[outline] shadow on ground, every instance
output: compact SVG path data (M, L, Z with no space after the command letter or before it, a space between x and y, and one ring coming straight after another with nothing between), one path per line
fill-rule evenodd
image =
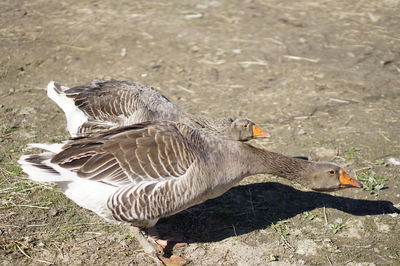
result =
M316 192L304 192L289 186L274 182L262 183L252 184L235 187L220 197L191 208L183 212L160 221L157 226L161 235L166 235L174 231L178 231L183 233L187 242L191 243L196 242L214 242L223 240L232 236L245 234L257 230L264 229L281 220L285 220L307 211L311 211L317 208L324 207L339 210L356 216L377 215L400 212L390 201L354 199Z

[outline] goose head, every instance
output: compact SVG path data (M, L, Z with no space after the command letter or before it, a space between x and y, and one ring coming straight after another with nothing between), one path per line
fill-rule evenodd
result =
M229 133L231 137L231 139L236 140L243 141L247 141L251 139L258 138L270 138L270 135L264 131L263 130L263 129L253 122L251 120L243 118L239 118L232 121L231 125L229 129Z
M353 187L358 188L363 188L362 184L357 181L349 176L344 170L335 164L326 162L315 162L308 167L305 174L306 174L305 178L308 179L307 186L313 190L322 191L330 191L347 188Z

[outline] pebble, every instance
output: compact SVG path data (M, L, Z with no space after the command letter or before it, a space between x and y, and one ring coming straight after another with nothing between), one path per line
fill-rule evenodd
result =
M190 48L191 53L192 52L197 52L201 50L200 47L199 47L196 45Z
M193 13L195 14L191 14L185 15L186 20L187 19L193 19L202 18L203 16L203 14L199 13Z
M379 21L380 20L380 16L377 15L372 13L368 13L368 16L371 21L372 22L374 23Z
M400 160L392 157L387 159L388 163L396 166L400 166Z
M303 129L301 129L296 133L299 135L305 135L306 133L307 132Z
M379 232L386 233L387 233L391 230L390 229L389 225L382 223L376 223L377 228Z
M91 261L92 259L93 261L98 259L99 257L99 255L95 253L91 255L90 257Z
M125 57L127 54L127 49L126 48L122 48L120 54L121 57Z
M31 243L33 240L33 238L29 236L26 236L23 238L26 243Z
M58 214L58 210L54 208L51 208L49 211L50 216L56 216Z
M27 115L33 113L35 113L35 109L31 107L24 107L20 110L19 114L22 115Z

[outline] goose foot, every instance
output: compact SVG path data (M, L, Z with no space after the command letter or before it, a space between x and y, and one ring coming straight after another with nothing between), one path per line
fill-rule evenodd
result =
M173 255L173 250L178 247L182 247L188 244L183 242L183 235L178 233L168 236L160 238L156 227L152 227L147 229L147 235L148 239L156 248L156 249L160 251L163 255L159 255L158 258L167 266L181 266L187 264L189 261L177 255Z
M149 228L147 234L141 229L137 227L132 226L130 228L135 237L141 245L145 253L147 253L150 257L154 259L156 265L177 266L182 266L188 263L187 259L171 254L174 248L186 245L187 244L178 242L183 240L183 236L178 234L167 238L165 240L158 238L158 234L155 227Z
M157 257L157 255L162 254L162 250L160 251L153 243L149 242L149 240L146 236L145 238L145 233L140 228L132 226L131 228L130 226L131 231L134 235L136 239L141 245L145 253L146 253L153 256L153 257Z
M181 257L175 255L171 255L170 257L159 256L158 258L162 261L164 265L169 266L182 266L188 263L188 261Z
M149 241L158 246L165 252L169 252L176 248L187 246L187 243L184 242L184 238L182 234L178 233L175 233L171 235L160 238L157 229L154 227L150 227L147 232Z

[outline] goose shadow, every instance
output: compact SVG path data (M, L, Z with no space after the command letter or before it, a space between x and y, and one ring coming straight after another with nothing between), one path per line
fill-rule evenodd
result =
M276 222L290 218L307 211L311 211L317 208L323 207L335 209L357 216L389 214L390 213L400 213L399 209L395 208L392 202L380 200L367 200L355 199L323 193L310 191L304 192L283 184L274 182L260 183L237 186L233 188L221 196L196 206L170 217L160 220L157 227L161 235L167 235L172 232L181 232L184 236L186 242L190 243L197 242L214 242L223 240L232 236L237 236L251 232L255 230L265 229Z

